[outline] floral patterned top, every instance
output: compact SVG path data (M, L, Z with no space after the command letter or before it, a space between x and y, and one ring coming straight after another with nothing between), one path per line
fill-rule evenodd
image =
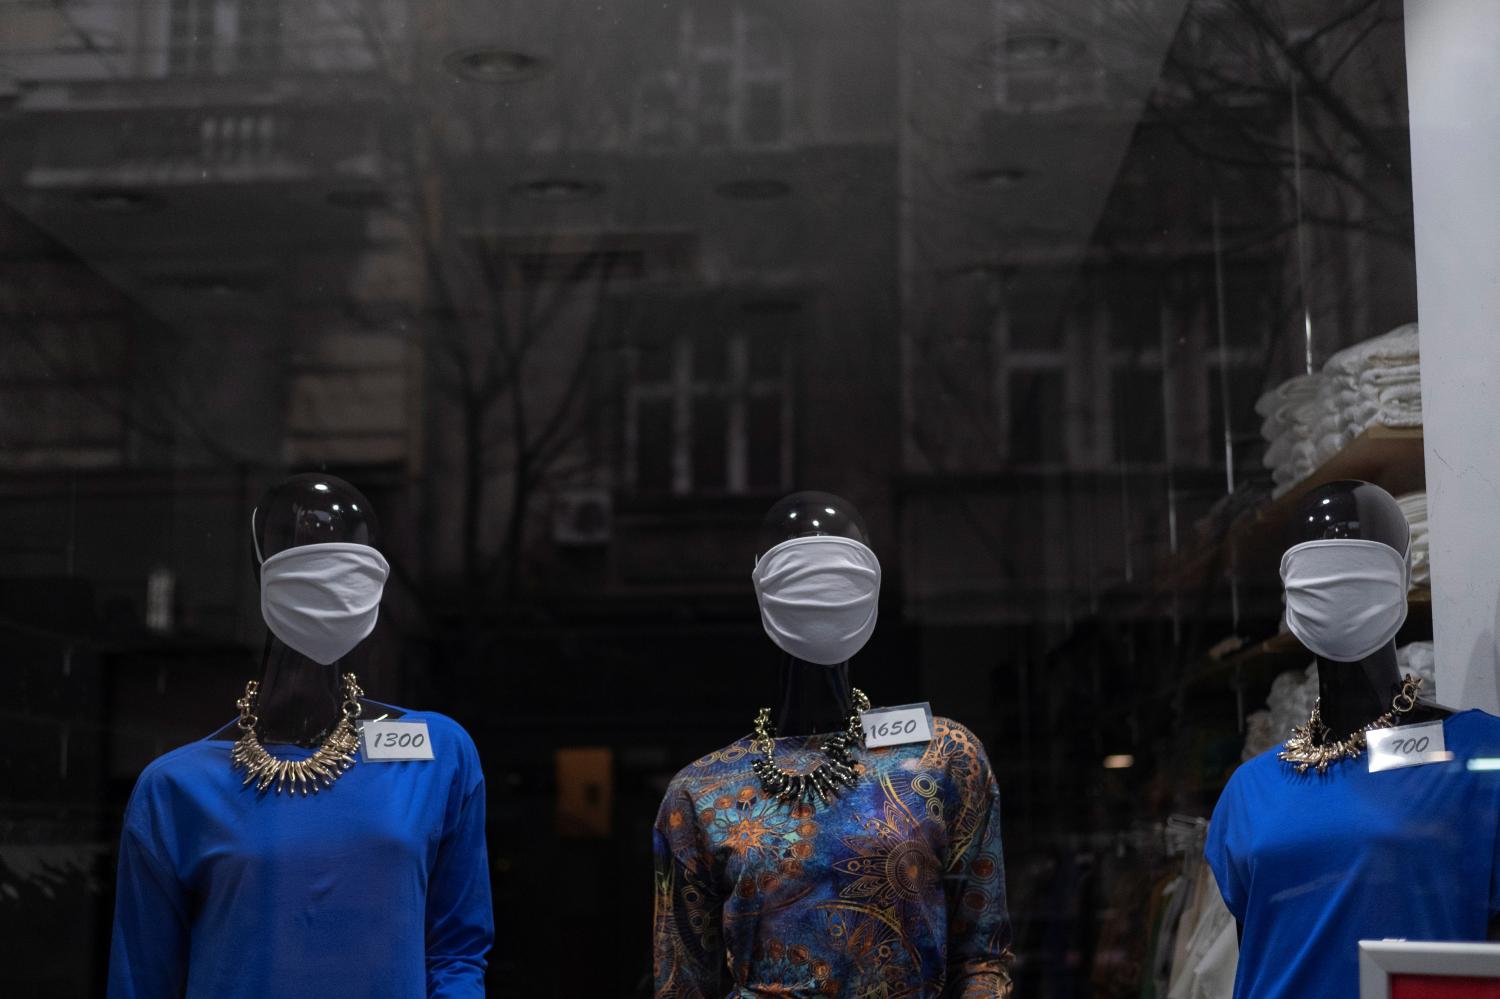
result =
M860 781L831 803L787 805L765 795L753 773L749 736L700 759L679 773L668 788L654 831L655 873L654 974L658 999L745 999L758 996L1009 997L1010 927L1006 904L997 785L981 744L965 727L937 717L931 742L855 752L861 771ZM809 770L822 760L809 737L776 739L776 763L790 770Z

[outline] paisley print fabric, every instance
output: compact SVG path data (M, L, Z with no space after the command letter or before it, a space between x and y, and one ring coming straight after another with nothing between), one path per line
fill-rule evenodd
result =
M962 725L937 717L931 743L855 752L861 766L860 782L830 804L786 805L764 795L752 771L748 736L681 770L668 788L654 831L656 892L654 940L655 994L662 999L748 999L752 997L1009 997L1010 926L1006 905L997 786L980 742ZM777 763L786 768L809 770L822 760L811 737L777 739Z

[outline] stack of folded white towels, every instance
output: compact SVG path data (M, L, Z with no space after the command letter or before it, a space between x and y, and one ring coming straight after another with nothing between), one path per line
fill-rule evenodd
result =
M1429 697L1435 697L1436 687L1434 642L1430 641L1416 641L1397 648L1398 667L1403 674L1410 673L1423 679L1423 694Z
M1263 462L1272 472L1276 496L1285 492L1371 426L1412 427L1422 426L1418 328L1414 322L1342 350L1328 359L1320 373L1294 377L1261 397L1256 408L1263 419L1262 434L1270 444Z
M1318 374L1295 376L1264 395L1257 401L1256 410L1263 418L1261 433L1270 444L1262 462L1271 471L1278 494L1308 475L1316 468L1312 435L1321 415L1319 392L1322 376Z
M1411 581L1414 586L1430 586L1429 536L1426 492L1413 492L1397 498L1397 502L1406 518L1410 527Z

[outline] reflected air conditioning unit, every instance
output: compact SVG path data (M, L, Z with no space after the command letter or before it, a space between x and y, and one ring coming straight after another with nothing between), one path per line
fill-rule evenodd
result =
M612 538L612 498L609 490L601 486L560 490L553 502L552 535L555 545L566 547L585 547L606 545Z

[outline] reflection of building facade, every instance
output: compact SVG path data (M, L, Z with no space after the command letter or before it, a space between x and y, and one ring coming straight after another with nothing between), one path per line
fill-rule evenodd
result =
M760 516L788 488L832 488L865 511L886 569L887 610L861 668L961 712L981 732L1021 733L1019 753L1000 764L1019 814L1044 815L1048 792L1082 784L1067 753L1094 753L1095 706L1177 662L1157 594L1163 557L1225 492L1226 437L1238 486L1257 468L1253 396L1300 363L1288 334L1302 322L1301 270L1308 270L1320 352L1411 317L1410 271L1368 196L1366 226L1315 226L1300 269L1286 151L1292 137L1281 98L1193 90L1239 78L1255 94L1263 68L1194 18L1122 27L1073 2L1014 21L997 5L683 3L637 12L627 34L588 3L516 11L501 47L488 5L303 7L273 0L35 6L8 15L3 196L26 223L7 226L1 287L7 324L0 408L7 521L23 526L6 574L76 602L78 575L93 583L89 623L37 614L27 676L53 676L64 657L89 684L109 767L80 762L77 731L46 721L28 737L57 743L67 782L30 784L38 800L116 801L145 757L199 732L252 665L259 624L243 529L258 491L287 468L326 466L363 486L381 512L402 583L390 591L387 657L370 666L393 695L447 698L496 757L492 779L498 897L515 912L566 867L579 933L619 940L618 966L635 969L646 892L615 898L618 869L642 870L639 825L674 762L727 739L762 693L770 650L754 619L748 576ZM616 842L520 843L521 818L552 807L557 747L614 745ZM1377 101L1380 72L1362 64L1344 96L1384 135L1401 133L1400 106ZM1305 215L1332 221L1349 182L1326 164L1305 180ZM83 683L33 686L20 710L58 720ZM510 926L523 952L576 959L576 945L540 926ZM146 630L148 578L176 580L170 615ZM1401 187L1351 152L1349 173L1396 201ZM1083 647L1120 619L1114 658ZM1084 750L1047 741L1077 727ZM1313 102L1307 134L1332 111Z

